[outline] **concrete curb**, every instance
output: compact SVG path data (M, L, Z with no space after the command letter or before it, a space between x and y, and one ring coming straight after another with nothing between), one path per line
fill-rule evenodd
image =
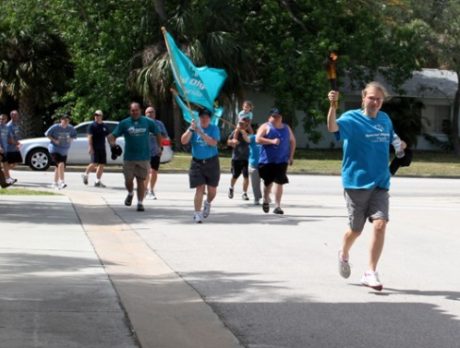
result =
M149 247L131 227L122 221L101 197L90 193L65 191L72 202L83 226L118 294L140 344L144 348L156 347L173 348L232 348L241 347L237 339L224 325L219 318L195 290L182 279Z

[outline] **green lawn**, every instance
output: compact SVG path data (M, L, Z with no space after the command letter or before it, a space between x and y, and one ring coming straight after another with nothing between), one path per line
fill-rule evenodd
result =
M10 187L6 189L0 189L0 195L32 195L36 196L45 195L56 195L56 193L50 191L30 190L32 189L16 188Z
M412 176L437 177L456 177L460 178L460 158L452 154L447 154L435 152L415 152L411 166L406 168L400 168L397 175ZM297 150L293 166L289 168L289 173L306 174L330 174L339 175L341 168L341 157L342 155L340 150L302 150ZM177 151L172 162L162 165L160 170L176 172L174 171L182 172L189 169L191 154ZM220 161L222 172L230 172L230 153L224 152L220 154Z

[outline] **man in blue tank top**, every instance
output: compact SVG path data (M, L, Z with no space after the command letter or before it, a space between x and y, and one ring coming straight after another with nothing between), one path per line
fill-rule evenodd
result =
M373 223L373 236L370 248L369 269L364 274L361 280L362 284L380 291L383 287L376 272L377 264L383 249L386 226L389 219L389 198L390 174L388 166L390 145L395 134L391 120L388 115L380 110L387 93L384 87L376 82L370 82L362 92L362 109L351 110L346 112L336 119L336 102L338 98L338 92L332 90L328 96L331 103L328 114L328 131L336 133L343 143L342 179L349 218L349 228L344 236L342 248L339 252L339 272L342 277L346 278L350 277L349 252L354 242L363 230L366 219Z
M269 118L268 122L259 127L256 137L256 142L262 145L260 152L259 163L259 174L264 182L264 188L262 209L265 213L269 212L270 193L274 182L275 200L275 208L272 213L279 214L284 214L284 211L280 207L284 184L288 183L288 179L286 174L288 165L292 165L296 146L296 142L295 137L290 127L284 123L280 111L276 108L272 108L269 113Z

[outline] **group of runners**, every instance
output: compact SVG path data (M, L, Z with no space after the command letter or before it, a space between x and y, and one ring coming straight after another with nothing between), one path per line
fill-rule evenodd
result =
M361 280L362 284L378 290L383 288L377 272L377 267L383 248L387 224L389 220L389 188L391 175L388 165L391 143L398 153L404 152L406 145L395 133L390 117L380 110L387 95L385 88L377 82L371 82L362 90L362 108L347 111L337 119L337 103L339 95L338 91L330 91L328 95L330 106L327 117L327 127L343 144L342 181L350 226L344 234L342 246L338 253L339 274L347 279L351 272L349 260L351 247L363 230L367 219L373 224L373 231L369 253L369 265ZM274 214L282 214L281 201L284 184L288 183L287 170L294 160L296 140L291 129L283 120L283 116L279 109L273 108L267 113L268 120L254 131L253 126L252 104L247 100L238 116L238 124L225 142L232 148L231 177L227 198L233 199L238 178L243 175L242 200L249 200L248 189L250 176L253 190L254 204L259 205L262 198L262 210L266 213L270 212L271 192L274 191ZM94 113L94 121L88 128L90 163L82 175L83 184L87 185L90 172L96 171L95 187L104 187L101 178L106 160L105 140L110 143L113 158L120 154L115 138L122 136L126 139L123 157L123 175L128 193L124 201L125 206L132 206L136 180L137 211L144 211L143 199L147 196L156 199L154 190L162 151L162 138L167 136L165 127L156 117L154 107L147 107L144 117L140 104L132 102L129 109L130 115L119 123L111 134L104 124L102 111L98 110ZM215 198L220 179L220 169L218 147L221 137L219 127L211 123L212 114L209 110L200 109L198 120L193 120L181 137L181 144L191 146L192 157L189 172L189 187L195 190L193 221L200 223L210 216L212 203ZM49 151L56 165L54 186L65 189L64 172L67 152L76 134L67 116L63 116L59 124L54 125L45 133L50 139ZM8 124L2 114L0 150L5 176L1 186L11 184L16 180L9 177L9 171L15 163L21 162L18 146L17 112L13 111ZM260 188L263 180L263 192Z

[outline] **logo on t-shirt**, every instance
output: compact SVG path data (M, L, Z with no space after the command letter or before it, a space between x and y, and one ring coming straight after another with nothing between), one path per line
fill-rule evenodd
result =
M373 128L378 132L374 132L366 134L364 136L372 142L376 143L389 142L390 135L387 131L386 133L383 125L379 124L373 126Z
M130 136L139 136L144 135L147 131L147 129L145 128L136 128L133 126L132 126L128 128L127 131Z

